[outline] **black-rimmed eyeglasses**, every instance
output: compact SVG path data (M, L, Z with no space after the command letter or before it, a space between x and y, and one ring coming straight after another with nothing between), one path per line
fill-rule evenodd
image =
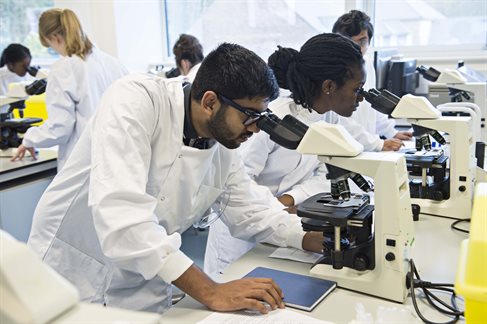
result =
M262 112L258 112L253 109L241 106L232 100L218 93L218 97L222 100L221 101L245 114L247 118L243 123L244 126L249 126L256 122L263 116L271 112L268 108L266 110Z

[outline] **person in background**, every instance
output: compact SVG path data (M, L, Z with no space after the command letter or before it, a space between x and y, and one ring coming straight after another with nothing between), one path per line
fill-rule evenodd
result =
M48 118L40 127L30 127L24 135L23 140L12 160L22 160L27 150L35 160L34 147L43 148L58 145L58 172L63 166L90 118L93 114L102 94L113 81L127 74L125 67L116 59L95 47L83 30L79 20L74 12L68 9L55 9L44 11L39 18L39 34L42 45L46 47L50 47L63 57L53 64L47 79L46 98L46 103Z
M203 48L197 38L191 35L185 34L181 34L180 36L174 45L173 49L173 53L175 57L176 64L180 72L184 79L192 83L194 79L203 59L204 59Z
M6 95L8 91L8 87L10 83L19 82L32 79L27 73L31 62L31 54L28 48L20 44L9 44L2 52L0 60L0 95Z
M400 149L402 145L402 140L412 140L412 132L397 131L395 128L395 122L386 115L379 112L372 108L369 102L362 101L358 110L353 114L351 118L365 127L366 131L362 135L361 143L370 150L396 151ZM349 38L360 46L362 54L366 62L367 80L364 89L375 88L375 71L372 60L367 57L366 54L374 33L374 28L367 13L357 10L353 10L339 17L333 26L332 31ZM382 136L387 139L383 140L379 137ZM348 131L348 126L344 124Z
M270 103L269 108L280 118L290 114L308 125L321 120L328 120L328 114L332 112L344 118L350 117L363 98L359 93L365 81L364 63L359 47L347 38L337 34L325 33L313 37L304 44L299 52L294 49L281 47L269 57L268 62L275 75L280 88L291 92L291 96L283 96ZM281 203L283 207L294 213L296 206L312 195L322 192L330 191L330 183L326 178L327 168L313 155L303 155L293 150L287 149L273 142L267 133L260 132L239 149L248 174L260 185L265 186ZM255 242L245 241L232 237L228 228L219 218L210 227L205 255L204 268L205 272L213 277L223 272L225 267L236 260L254 246Z
M270 68L254 53L238 45L223 43L205 58L192 85L177 78L168 79L146 74L128 76L117 81L105 92L97 110L64 167L55 177L41 198L35 212L28 244L43 260L73 283L79 289L82 300L136 310L163 312L171 306L171 283L211 309L218 311L230 311L249 308L268 313L263 300L273 308L283 307L281 289L269 278L247 278L224 283L215 283L181 251L181 234L193 224L207 221L202 216L214 202L223 201L225 213L222 217L234 236L247 240L268 242L280 246L291 246L318 252L322 249L323 234L316 232L304 232L297 217L271 205L275 199L249 178L235 149L260 129L255 124L267 110L268 103L277 97L279 88Z

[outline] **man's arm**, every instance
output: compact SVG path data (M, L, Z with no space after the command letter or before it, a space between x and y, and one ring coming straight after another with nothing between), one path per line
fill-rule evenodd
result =
M272 279L266 278L246 278L232 281L225 283L217 283L213 281L202 271L197 266L192 265L177 279L173 283L174 285L214 311L233 311L245 309L253 309L258 311L263 314L267 313L268 309L262 302L266 302L273 310L277 308L284 308L283 297L282 291Z

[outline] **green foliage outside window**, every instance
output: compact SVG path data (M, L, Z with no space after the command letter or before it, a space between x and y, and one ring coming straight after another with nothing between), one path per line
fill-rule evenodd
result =
M54 0L0 0L0 52L11 43L19 43L29 48L33 57L50 57L51 53L44 47L40 43L38 33L38 18L43 11L54 6Z

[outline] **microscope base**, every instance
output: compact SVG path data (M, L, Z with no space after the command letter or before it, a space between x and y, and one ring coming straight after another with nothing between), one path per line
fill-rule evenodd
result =
M487 182L487 170L476 167L476 181L479 182Z
M468 197L461 199L457 197L456 199L450 199L442 201L437 201L425 199L412 198L411 201L412 204L416 204L420 206L420 213L429 214L427 215L436 216L449 218L456 219L469 219L471 214L472 202L470 198Z
M344 288L393 301L395 302L404 303L407 297L406 278L407 261L403 261L404 265L403 267L404 271L398 271L386 268L363 271L358 271L348 268L344 268L337 270L330 265L322 264L317 264L310 270L310 274L313 276L337 282L338 287ZM397 259L391 262L399 262Z

